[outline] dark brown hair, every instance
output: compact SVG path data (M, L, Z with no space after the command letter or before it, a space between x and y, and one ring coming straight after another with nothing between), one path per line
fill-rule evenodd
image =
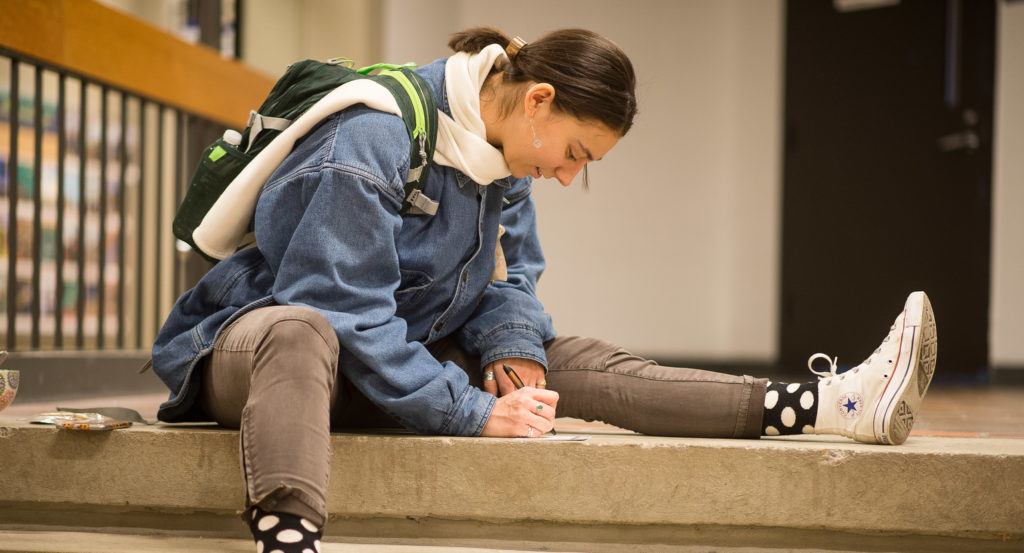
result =
M556 112L570 115L582 121L600 122L621 136L625 135L631 127L637 111L634 70L628 57L615 43L597 33L581 29L564 29L551 32L541 38L522 47L509 63L497 63L491 73L500 73L505 84L522 84L524 89L528 82L550 83L556 91L552 106ZM499 30L489 27L477 27L453 34L447 44L455 52L476 53L492 43L506 48L512 39ZM506 114L512 111L519 98L509 98L504 110Z

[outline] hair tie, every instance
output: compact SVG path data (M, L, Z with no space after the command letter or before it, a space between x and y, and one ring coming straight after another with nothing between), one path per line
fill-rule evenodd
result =
M517 35L511 39L508 45L505 49L506 53L510 60L514 60L514 59L518 54L522 47L523 47L528 43L521 38L521 37Z

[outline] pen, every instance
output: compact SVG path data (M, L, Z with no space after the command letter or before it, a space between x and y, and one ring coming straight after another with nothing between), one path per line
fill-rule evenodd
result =
M523 388L524 384L521 379L511 366L507 364L503 364L503 368L508 377L510 378L514 385L517 390ZM553 427L551 431L552 435L557 435L557 433Z
M524 384L521 379L510 365L504 363L503 368L505 372L511 380L517 390L523 388Z

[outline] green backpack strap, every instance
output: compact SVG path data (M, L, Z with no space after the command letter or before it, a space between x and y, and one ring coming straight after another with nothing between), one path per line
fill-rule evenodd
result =
M386 88L391 92L399 106L410 137L410 166L401 214L435 214L439 204L427 197L422 191L426 184L435 147L438 123L436 101L429 85L417 74L407 66L389 66L375 75L367 76ZM365 69L375 69L375 65Z
M422 193L427 181L435 147L438 124L436 101L429 85L407 65L400 66L381 64L358 70L353 69L350 62L341 57L324 63L308 59L292 64L275 85L257 112L253 112L243 133L226 134L208 147L201 156L184 197L176 212L172 225L174 236L190 245L197 252L215 264L219 260L196 245L193 234L226 188L251 161L278 135L311 106L341 85L359 79L371 79L387 89L398 105L410 139L410 167L400 214L435 214L439 205ZM378 74L367 74L380 69Z

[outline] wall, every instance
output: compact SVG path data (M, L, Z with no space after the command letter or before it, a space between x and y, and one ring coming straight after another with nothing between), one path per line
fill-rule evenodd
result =
M1024 330L1024 220L1021 216L1024 211L1024 135L1024 2L1000 3L1000 21L998 27L995 148L993 193L993 268L991 303L990 356L994 366L1024 368L1024 341L1020 338Z
M380 34L380 3L374 0L292 0L285 2L274 0L246 0L242 17L243 35L243 59L249 64L271 75L280 76L289 64L307 58L324 60L335 57L348 57L360 65L369 65L381 57L377 38Z

